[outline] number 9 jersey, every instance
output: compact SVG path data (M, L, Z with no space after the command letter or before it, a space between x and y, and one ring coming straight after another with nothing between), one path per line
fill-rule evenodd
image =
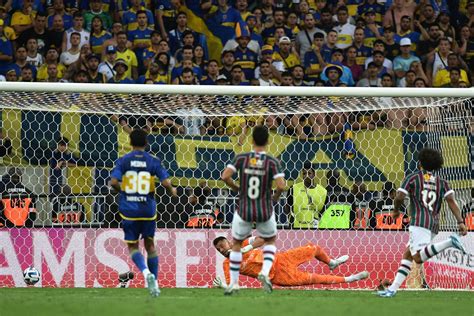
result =
M155 177L158 177L161 182L170 177L167 170L163 168L159 159L146 152L137 150L129 153L117 160L115 167L111 173L111 177L121 181L121 190L119 200L119 211L122 218L126 220L156 220L155 183Z

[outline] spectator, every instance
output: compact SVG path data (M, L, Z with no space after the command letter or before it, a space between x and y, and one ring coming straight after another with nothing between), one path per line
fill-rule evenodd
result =
M201 85L216 85L216 82L219 76L219 69L218 62L215 60L210 60L207 65L207 75L202 78L200 82Z
M394 29L391 27L386 27L384 28L383 41L384 42L386 49L386 56L389 60L393 60L394 58L400 54L400 47L399 42L398 44L395 40L394 34L395 36ZM412 44L412 48L417 45Z
M314 36L317 32L321 33L325 36L325 32L315 27L315 21L314 17L312 13L307 13L304 17L304 28L296 34L296 50L299 54L300 57L305 57L306 52L310 52L313 44Z
M383 18L385 12L385 8L384 5L375 0L366 0L362 2L364 3L359 4L357 10L357 15L361 16L368 13L369 12L374 12L375 14L375 21L378 23L382 22L382 18Z
M27 60L27 52L25 47L20 46L20 47L17 48L15 54L15 63L11 64L10 67L11 68L15 69L17 76L20 76L21 70L24 66L28 65Z
M422 66L421 62L415 61L411 63L410 70L413 70L415 73L417 78L422 78L427 84L429 81L429 80L424 71Z
M359 58L360 58L360 62L362 63L365 58L366 57L361 57L357 57L357 48L353 46L351 46L346 50L346 54L345 59L343 63L343 65L350 69L352 75L355 82L358 82L361 78L363 74L363 66L357 63L358 59Z
M4 36L4 24L5 24L3 19L0 19L0 74L5 74L9 67L10 62L13 61L13 47L11 41Z
M235 64L232 68L230 81L230 85L241 86L246 86L250 85L249 81L245 79L245 76L242 68L239 64Z
M420 38L420 33L417 32L412 30L412 18L408 16L403 16L401 20L400 27L400 29L394 37L395 42L400 43L400 42L403 38L407 38L411 40L412 50L416 51L417 49L417 43L419 42Z
M333 51L334 50L336 49L336 45L338 34L336 31L332 30L327 33L326 43L325 43L320 50L322 56L324 60L324 62L328 63L331 62L331 59Z
M285 24L285 14L284 10L280 9L273 10L273 15L270 20L268 27L266 25L262 32L262 36L265 40L265 44L274 45L276 36L275 38L276 29L280 27L283 28L283 36L289 37L289 39L293 38L293 34L291 29ZM268 20L268 15L267 18Z
M117 41L117 34L124 31L122 24L118 22L117 22L112 25L112 29L110 30L112 37L104 42L103 44L103 48L104 48L102 52L103 57L105 57L104 54L105 48L111 45L117 47L118 42ZM128 48L132 48L132 44L131 42L127 40L127 43L124 45ZM127 34L126 31L125 34Z
M50 64L45 64L46 66L46 77L42 79L41 80L41 81L48 82L59 82L61 78L60 79L59 72L59 65L62 65L60 64L52 63Z
M401 25L401 20L403 16L407 16L411 19L413 18L416 6L414 2L411 1L404 4L404 0L394 0L392 5L389 10L385 14L383 22L383 26L391 26L397 28L397 34L401 29L400 23Z
M196 77L194 72L192 68L187 65L183 65L183 67L181 72L179 76L178 76L173 80L173 84L186 85L196 85L198 80ZM188 60L184 62L191 62Z
M344 60L343 51L340 49L335 49L333 52L331 59L331 63L326 66L326 70L331 65L335 65L341 69L342 71L341 77L339 78L342 83L347 86L353 86L355 85L350 68L347 67L342 64L343 58ZM325 70L324 69L322 74L321 75L321 79L326 82L328 78Z
M129 10L123 12L122 19L122 23L126 31L131 31L135 30L138 26L137 21L137 13L144 10L147 17L148 25L150 28L154 29L155 25L153 14L152 15L151 11L142 6L140 0L130 0L129 2L131 6Z
M0 205L0 226L13 227L32 227L37 215L35 206L36 202L32 192L22 183L22 173L21 169L13 167L9 169L7 174L3 176L0 183L0 193L2 197Z
M358 87L382 87L382 79L378 77L378 69L375 63L371 62L368 66L367 73L368 74L367 78L364 78L360 80L357 84Z
M348 196L348 201L351 205L351 214L350 219L353 228L358 229L365 229L369 228L370 223L370 219L372 216L372 212L369 207L369 201L371 200L367 191L366 185L361 181L356 181L353 185L351 190Z
M381 35L383 31L381 27L376 21L376 13L374 9L370 9L365 13L364 18L365 26L363 27L364 31L364 45L368 47L373 47L374 42L377 40L381 40L382 36Z
M449 83L443 85L442 87L449 88L459 88L461 73L460 69L455 67L453 67L449 69L450 81Z
M286 71L281 74L281 81L280 86L294 86L293 82L293 78L292 74L288 71Z
M0 129L0 159L4 159L2 158L4 157L12 154L12 143L10 139L4 135L3 131L4 130Z
M47 24L49 29L50 29L54 28L54 24L59 22L55 22L55 20L61 18L62 23L61 24L63 28L68 29L72 27L73 25L73 16L66 12L64 4L64 0L53 0L53 10L50 14L47 19ZM57 45L58 48L61 45Z
M96 54L91 54L87 56L87 65L89 80L90 83L107 83L106 76L98 71L98 67L100 62L100 56Z
M234 39L229 39L225 44L223 50L235 50L239 45L239 41L237 37L248 36L248 40L247 47L258 55L260 54L261 45L259 41L260 39L263 44L263 41L259 35L253 34L248 26L245 22L242 21L236 24L235 35Z
M29 38L26 43L27 53L26 62L30 64L35 67L40 67L43 63L43 57L38 51L38 42L36 38Z
M259 71L260 73L258 79L260 87L261 86L277 86L277 85L273 79L272 71L270 62L264 60L260 62L259 67Z
M248 1L246 0L236 0L235 5L236 9L239 11L241 18L243 21L247 20L248 16L251 15L251 14L248 9Z
M353 35L355 30L355 26L350 23L349 19L348 10L346 6L340 6L337 10L337 17L339 25L334 28L338 33L338 38L336 43L336 47L341 49L345 49L352 45L353 39Z
M21 81L24 82L31 82L36 81L34 76L33 73L33 66L29 65L27 65L22 68L21 69Z
M284 72L284 66L282 61L274 61L273 59L273 55L274 51L271 45L263 45L261 53L262 53L261 60L261 61L265 61L269 63L272 76L275 81L280 82L281 80L281 73ZM255 78L260 78L260 67L255 68Z
M90 32L89 32L83 28L84 24L84 18L80 12L76 12L73 16L73 26L65 31L63 38L62 45L62 53L70 49L72 45L71 41L71 37L73 33L80 33L80 39L79 48L82 48L85 44L89 44L90 38Z
M437 22L440 28L440 29L443 33L444 37L450 38L452 42L456 42L456 32L453 26L451 25L450 20L450 16L447 11L441 11L438 16L437 18Z
M103 22L99 16L94 16L91 22L91 26L90 43L92 51L95 54L102 55L103 43L112 37L112 35L104 29Z
M372 48L369 47L365 45L365 37L364 28L360 27L356 27L354 33L354 37L353 46L356 50L356 64L362 67L365 67L365 64L366 58L372 54Z
M414 86L414 82L417 77L416 73L412 70L411 69L406 72L405 77L400 80L399 79L398 87L402 87L413 88Z
M143 53L142 60L144 70L145 69L147 69L150 62L157 54L163 51L160 45L162 43L166 45L167 49L166 53L170 52L169 51L169 47L168 43L164 40L161 39L161 36L159 32L155 31L154 30L151 34L150 41L150 46L145 49Z
M325 82L325 86L335 87L346 86L340 79L343 73L342 67L339 66L334 64L330 64L325 68L324 73L326 79L320 78Z
M304 66L306 70L307 80L313 82L317 80L319 76L326 64L322 55L321 50L324 44L324 34L320 32L316 32L313 37L313 44L310 51L306 52L304 56Z
M127 63L127 70L126 77L131 78L135 80L138 78L138 63L136 55L132 50L127 47L128 40L127 39L127 34L122 31L117 33L116 37L117 39L117 44L116 48L117 52L117 59L121 59ZM132 0L137 1L139 0Z
M203 75L206 71L207 60L205 60L204 54L204 50L202 46L198 44L199 45L195 45L193 51L193 60L192 58L193 63L199 67L201 71L201 72Z
M382 87L394 87L394 81L393 76L388 73L386 73L382 75L381 79Z
M239 11L228 5L228 0L218 0L217 3L217 9L210 17L210 18L214 24L231 27L235 28L236 24L242 21Z
M439 44L439 40L442 36L442 34L438 24L433 24L429 26L428 32L423 32L422 30L422 36L421 38L422 40L418 42L417 47L417 55L420 56L425 56L429 53L434 51L438 45Z
M40 81L44 81L48 76L47 71L48 73L48 65L53 64L57 65L56 66L57 74L58 79L62 79L65 71L66 71L66 67L64 65L60 63L58 65L58 57L59 59L58 53L55 47L54 46L49 48L46 54L44 62L38 69L37 74L37 80Z
M87 71L82 69L79 69L73 73L73 77L72 78L74 83L90 83L90 81L89 76Z
M236 39L238 43L237 47L234 51L234 64L240 65L245 76L245 79L249 81L254 78L255 73L254 72L257 64L258 58L257 53L250 49L248 46L250 39L250 35L248 29L244 28L239 30L242 33L236 33Z
M37 13L34 18L33 22L32 27L24 31L19 37L16 42L18 46L26 46L29 39L33 38L37 40L37 48L39 53L44 54L47 48L46 45L50 36L49 32L46 28L46 16L41 13Z
M329 35L329 32L332 31L335 26L336 26L333 20L331 11L327 8L325 8L320 11L320 22L316 24L317 27L321 29L327 34ZM337 37L336 35L336 39L337 41Z
M160 61L155 59L155 60L150 63L149 66L148 70L145 75L140 76L136 83L140 83L139 84L145 83L150 80L152 84L169 84L170 80L170 77L167 71L165 71L164 64Z
M385 58L385 57L382 51L375 51L374 50L372 58L367 58L366 62L367 64L367 61L372 62L376 63L375 64L378 68L378 76L380 77L384 74L386 73L391 74L393 73L391 69L392 65L392 62Z
M223 51L221 56L222 66L219 71L220 73L230 79L232 67L234 63L235 60L233 51Z
M18 81L18 76L15 70L15 69L12 68L7 71L5 75L6 81L10 82L14 82Z
M84 13L84 19L85 27L87 31L92 31L92 23L94 18L97 17L101 20L103 27L107 30L111 28L112 24L112 18L109 13L102 10L103 4L101 0L89 0L90 9L91 10Z
M328 197L328 203L345 202L349 193L349 190L339 184L340 180L340 171L336 169L334 170L329 170L326 175L327 179L327 188L326 186Z
M74 63L78 61L81 54L81 50L80 46L81 40L81 34L76 32L70 35L70 42L71 46L68 50L63 52L60 57L60 63L66 66L67 67Z
M11 19L10 25L15 31L16 37L20 37L22 33L29 29L33 27L33 20L34 14L32 4L33 6L33 0L24 0L21 9L14 12Z
M287 202L285 210L290 219L289 221L293 228L318 228L319 221L322 213L321 212L327 202L327 190L316 182L316 173L310 161L306 161L303 165L301 172L302 182L295 183L290 189L287 196Z
M104 75L105 75L107 82L115 75L115 71L113 69L115 63L116 57L116 50L114 46L111 45L107 47L105 51L106 55L105 60L99 64L98 71Z
M50 191L50 195L57 195L61 194L63 186L67 184L67 173L68 167L72 167L77 165L77 159L69 152L68 147L69 141L66 137L61 137L57 142L57 148L53 151L51 160L49 164L50 166L49 179Z
M273 55L273 60L275 61L279 61L283 62L284 70L288 71L293 67L296 65L301 65L300 60L297 54L292 52L292 45L291 41L288 37L284 36L279 40L279 45L280 49L278 52L274 52Z
M65 32L65 29L63 25L63 19L64 18L59 15L54 15L53 20L53 24L51 29L49 32L49 36L47 40L47 50L48 50L52 47L56 48L58 52L58 53L62 52L61 48ZM62 0L57 0L60 1Z
M185 47L184 52L190 52L190 54L186 53L186 56L184 60L179 64L174 67L171 73L171 80L173 81L182 74L183 69L186 68L191 68L199 81L202 77L201 68L194 64L192 60L192 48Z
M197 41L191 45L200 44L207 49L207 42L204 35L199 33L195 32L188 27L187 22L187 15L183 12L179 12L176 17L176 28L171 30L167 35L169 42L170 49L172 54L175 55L176 51L184 46L183 42L182 40L184 36L184 32L187 31L193 32L194 38ZM206 50L206 57L208 54Z
M438 71L447 68L448 56L451 52L451 43L448 38L442 37L444 38L439 39L438 46L436 51L432 51L427 57L427 67L426 65L428 77L434 80L436 77Z
M141 10L136 13L137 21L137 27L133 30L128 32L128 38L132 43L133 50L137 58L138 66L138 72L143 73L145 69L143 63L143 59L144 53L147 48L151 46L151 36L154 31L148 24L146 11Z
M125 60L121 59L117 59L115 62L113 69L115 71L115 75L110 79L109 79L108 83L121 83L125 84L134 83L136 82L128 76L128 71L127 73L128 68L128 64Z
M296 65L291 69L291 73L293 78L293 85L301 87L308 86L310 85L305 81L303 80L305 76L304 67L300 65Z
M178 1L158 1L155 5L155 13L156 29L160 31L160 35L161 35L163 39L168 40L168 32L176 27L176 23L175 16L180 13L178 11L180 5Z
M450 81L450 72L449 74L450 69L454 68L458 68L461 72L461 76L460 80L469 83L469 81L467 73L464 69L460 68L461 66L460 59L457 54L453 53L448 54L447 63L447 67L438 71L436 75L433 80L433 87L439 87L448 84Z
M400 46L401 54L394 59L393 64L393 68L396 76L399 81L404 77L405 77L406 73L410 68L411 64L416 61L420 63L420 59L416 56L412 54L411 47L411 40L408 38L402 38L400 42Z
M434 9L432 5L428 3L427 3L422 7L421 12L421 14L418 20L423 28L428 29L430 25L434 24L436 21L436 15Z
M250 14L245 20L249 29L251 36L251 42L255 42L258 43L259 50L258 51L259 53L261 47L264 45L263 37L261 35L261 31L258 29L256 16L252 14ZM247 0L242 0L245 1Z

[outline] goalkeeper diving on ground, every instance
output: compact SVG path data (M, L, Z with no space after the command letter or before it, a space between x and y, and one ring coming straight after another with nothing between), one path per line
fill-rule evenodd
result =
M332 260L322 247L309 242L307 245L295 248L282 252L276 253L274 263L269 275L272 284L284 287L323 284L348 283L366 279L369 275L367 271L363 271L346 277L333 275L323 275L310 272L300 271L299 266L312 260L316 259L328 265L331 271L348 260L349 256L345 255ZM250 237L243 242L241 250L243 254L243 258L240 273L253 278L257 278L263 263L263 250L256 249L264 244L264 240L259 237ZM223 263L223 268L225 276L225 280L217 276L213 281L213 285L216 287L226 288L230 281L229 255L232 247L231 242L224 237L220 236L213 240L214 247L226 258Z

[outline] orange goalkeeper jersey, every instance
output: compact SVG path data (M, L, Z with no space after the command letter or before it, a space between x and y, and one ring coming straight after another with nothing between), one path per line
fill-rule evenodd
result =
M263 251L258 249L252 250L244 254L243 255L240 271L241 274L255 278L257 278L259 272L261 271L263 263ZM230 284L230 263L229 258L226 258L223 263L223 268L226 281L227 284ZM274 268L278 260L278 253L277 253L271 270L269 276L271 280L274 276ZM248 238L242 242L242 247L249 245Z

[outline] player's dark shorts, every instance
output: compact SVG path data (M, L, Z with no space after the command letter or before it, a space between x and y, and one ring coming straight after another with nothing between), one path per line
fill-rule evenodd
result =
M141 238L145 239L146 238L153 238L155 234L156 226L156 221L154 220L144 221L140 221L122 220L122 225L124 232L125 237L123 238L127 242L135 242L139 240L141 234Z

